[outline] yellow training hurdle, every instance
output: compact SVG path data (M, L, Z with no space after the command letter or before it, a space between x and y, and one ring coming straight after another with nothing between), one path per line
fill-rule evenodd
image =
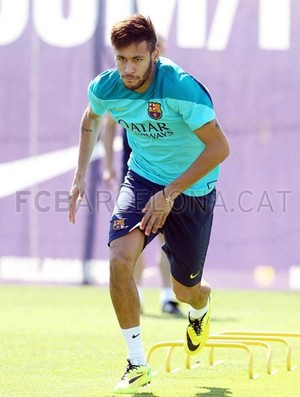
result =
M297 367L296 365L292 365L292 347L288 340L290 338L300 338L300 333L291 332L257 331L248 331L224 330L218 334L210 335L204 347L206 348L210 348L209 357L209 364L214 366L219 364L223 361L215 361L214 354L216 348L220 348L239 349L247 352L247 366L249 379L255 379L260 375L254 372L254 355L250 346L259 346L266 349L266 370L267 374L272 375L276 374L278 370L272 369L273 351L272 346L273 342L283 343L286 347L286 356L285 360L286 364L286 369L289 371L294 371ZM171 341L159 342L151 346L147 353L147 361L149 362L155 350L163 348L167 348L165 367L166 372L173 372L177 370L171 368L171 362L172 354L175 348L179 348L184 349L184 340L178 340L176 341ZM193 356L185 353L185 369L191 369L195 368L200 365L198 364L191 365L191 359Z

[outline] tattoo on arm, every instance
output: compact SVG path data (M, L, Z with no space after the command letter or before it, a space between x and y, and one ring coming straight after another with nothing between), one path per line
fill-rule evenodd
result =
M90 129L82 127L81 129L81 133L88 132L92 132L92 129Z

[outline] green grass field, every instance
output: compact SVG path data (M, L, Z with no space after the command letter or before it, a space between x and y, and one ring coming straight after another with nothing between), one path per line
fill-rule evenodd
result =
M113 395L112 390L126 367L126 350L112 307L107 288L87 287L54 287L1 285L0 293L0 397L104 397ZM300 368L293 372L287 371L285 365L286 348L281 344L272 343L273 351L273 367L279 371L276 375L267 375L266 370L266 351L260 347L253 347L255 372L259 372L260 376L254 380L249 380L247 370L247 353L241 350L215 349L216 359L223 359L223 364L211 367L208 362L208 347L191 360L200 362L200 366L191 370L185 369L185 357L180 347L176 349L172 357L172 368L181 367L176 373L166 373L164 368L166 349L154 351L151 361L152 370L157 374L150 385L140 391L137 396L159 397L300 397ZM241 291L218 290L213 292L213 305L211 333L214 334L226 329L287 331L300 332L300 298L298 293ZM171 319L160 314L159 291L154 289L145 290L145 313L142 317L143 336L145 351L154 343L161 341L183 339L186 323L186 319ZM300 339L289 339L292 347L292 362L300 366ZM185 312L187 307L181 306Z

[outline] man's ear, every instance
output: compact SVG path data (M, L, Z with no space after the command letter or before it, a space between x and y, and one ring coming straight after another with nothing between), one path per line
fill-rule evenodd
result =
M159 47L156 47L153 52L152 54L154 63L156 63L158 60L160 55L160 51Z

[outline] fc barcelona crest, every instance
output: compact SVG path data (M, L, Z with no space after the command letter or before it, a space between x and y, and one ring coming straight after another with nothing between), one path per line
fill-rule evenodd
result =
M150 117L156 120L161 118L163 113L161 108L161 104L159 103L153 102L149 102L148 105L148 113Z
M122 219L117 219L113 221L113 230L120 230L125 229L125 218L120 218Z

